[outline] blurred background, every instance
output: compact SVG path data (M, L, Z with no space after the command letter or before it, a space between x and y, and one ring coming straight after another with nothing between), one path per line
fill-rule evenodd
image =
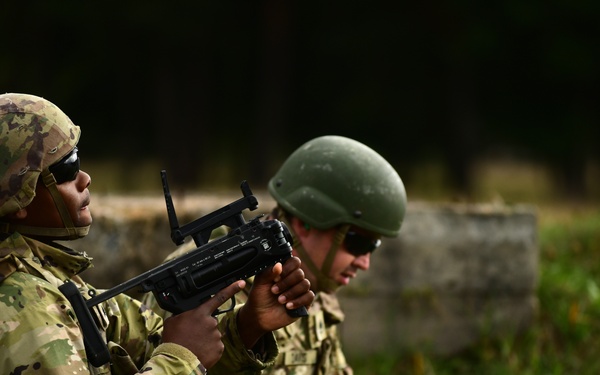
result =
M0 91L30 93L45 97L63 109L84 131L79 145L83 168L93 176L93 194L161 194L159 170L167 168L171 189L211 192L237 190L241 180L248 180L254 190L261 189L290 152L318 135L335 134L356 138L379 152L393 164L406 184L409 200L477 202L532 203L539 207L540 278L538 292L540 307L536 322L525 335L502 340L482 339L474 348L451 358L427 358L421 353L409 353L404 357L389 353L354 361L357 374L426 373L432 368L441 374L597 374L600 369L600 289L597 282L600 271L600 146L599 72L600 1L475 1L376 2L258 1L110 1L39 0L26 2L4 1L1 6L3 33L0 60Z
M80 150L85 168L94 173L94 192L160 190L159 169L166 168L174 187L216 189L232 186L235 190L243 178L262 187L289 153L309 139L322 134L338 134L356 138L380 152L398 169L412 198L475 200L502 199L506 201L596 200L600 198L598 75L600 52L598 47L600 4L593 1L418 2L414 3L384 2L181 1L164 2L64 1L3 2L4 47L0 59L0 91L34 93L55 102L83 129Z

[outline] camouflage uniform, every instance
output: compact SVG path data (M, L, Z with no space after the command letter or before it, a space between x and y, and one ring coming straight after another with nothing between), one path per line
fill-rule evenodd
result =
M353 374L352 370L347 364L342 350L337 328L338 324L342 322L344 317L337 298L334 294L321 293L317 294L307 316L291 324L274 332L279 354L273 363L262 372L263 374L286 375L302 375L306 374L323 375L340 375ZM153 295L147 293L142 300L144 304L165 318L171 315L159 307ZM194 243L190 241L183 245L167 257L165 261L174 259L195 248ZM248 279L244 293L236 294L236 311L245 302L252 286L252 279ZM218 363L226 362L224 355Z
M345 319L336 295L319 292L316 296L313 304L309 310L309 316L300 319L294 323L275 332L279 353L274 365L264 370L262 374L279 375L349 375L353 373L352 369L347 363L343 353L337 327ZM239 299L243 302L243 294Z
M205 369L194 354L182 346L172 343L161 344L163 319L134 299L122 294L93 307L92 314L107 344L111 357L110 363L98 368L88 365L82 333L73 309L58 287L70 279L77 285L84 298L89 298L89 291L94 289L77 275L91 266L91 257L53 242L41 242L23 234L30 232L52 238L79 238L87 234L88 227L74 227L68 213L60 212L67 228L12 227L12 223L1 221L3 217L29 205L34 198L36 184L40 181L58 194L54 175L48 172L49 167L73 150L79 139L80 131L59 108L42 98L24 94L0 94L0 172L0 374L112 374L116 375L140 373L149 374L206 374ZM221 321L225 347L220 371L225 374L258 373L265 365L246 351L236 330L235 315L229 314ZM272 360L277 354L273 339L266 360ZM56 195L52 194L58 206Z
M162 319L141 306L139 302L124 295L120 295L103 303L94 309L95 317L100 323L111 354L112 367L108 364L98 368L88 366L81 332L70 304L57 288L65 279L72 278L85 296L91 287L76 275L91 265L91 259L85 255L65 248L54 247L15 233L0 243L0 272L2 279L0 286L0 345L2 374L19 373L69 374L89 372L93 374L132 374L140 371L150 374L203 374L203 369L195 355L179 345L165 344L159 346L162 328Z

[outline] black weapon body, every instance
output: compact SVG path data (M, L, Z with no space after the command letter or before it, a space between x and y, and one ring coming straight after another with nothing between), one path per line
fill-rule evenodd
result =
M165 196L171 229L171 238L178 245L182 244L186 236L191 236L195 241L197 248L187 253L99 294L91 294L90 299L85 300L75 285L69 280L59 288L71 303L82 328L88 359L97 368L110 360L110 355L90 312L93 307L117 295L137 287L142 292L152 292L161 308L174 314L180 313L197 307L217 292L235 281L249 278L270 267L291 257L290 235L284 223L277 220L261 220L260 215L246 223L241 212L246 209L253 210L257 208L257 202L246 182L242 182L241 189L244 197L211 213L183 226L179 227L167 183L165 171L161 171ZM209 242L211 231L223 225L229 226L230 230L227 234ZM308 316L306 308L302 307L288 312L292 317ZM215 315L226 311L217 310ZM236 301L232 297L232 306Z

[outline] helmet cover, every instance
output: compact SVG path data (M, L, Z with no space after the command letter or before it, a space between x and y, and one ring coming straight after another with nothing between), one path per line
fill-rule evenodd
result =
M0 217L17 211L30 204L34 197L36 185L41 171L58 161L74 149L79 140L80 134L79 126L74 125L67 115L54 104L43 98L29 94L7 93L0 96Z

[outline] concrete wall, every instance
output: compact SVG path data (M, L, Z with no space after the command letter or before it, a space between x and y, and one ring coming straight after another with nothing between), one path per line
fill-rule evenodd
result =
M438 354L451 354L471 344L484 334L510 335L528 326L535 315L538 260L536 210L528 206L504 206L410 203L400 237L386 240L371 258L371 272L362 273L340 293L347 320L341 328L346 351L350 355L361 355L392 348L425 350ZM91 208L95 220L89 236L70 245L93 256L95 267L82 275L98 287L111 287L158 265L167 254L177 247L171 242L164 200L160 197L144 198L134 197L94 196ZM173 197L179 220L182 225L241 197L241 195ZM255 192L259 201L259 210L244 213L247 219L268 211L274 204L270 197Z
M524 206L514 207L475 205L444 205L412 204L409 209L399 238L385 241L383 247L371 257L371 272L363 273L342 292L346 318L342 331L347 352L354 354L368 353L390 348L408 349L417 348L440 354L450 354L464 348L485 334L498 335L510 335L528 326L533 319L536 309L536 288L538 267L537 229L535 209Z

